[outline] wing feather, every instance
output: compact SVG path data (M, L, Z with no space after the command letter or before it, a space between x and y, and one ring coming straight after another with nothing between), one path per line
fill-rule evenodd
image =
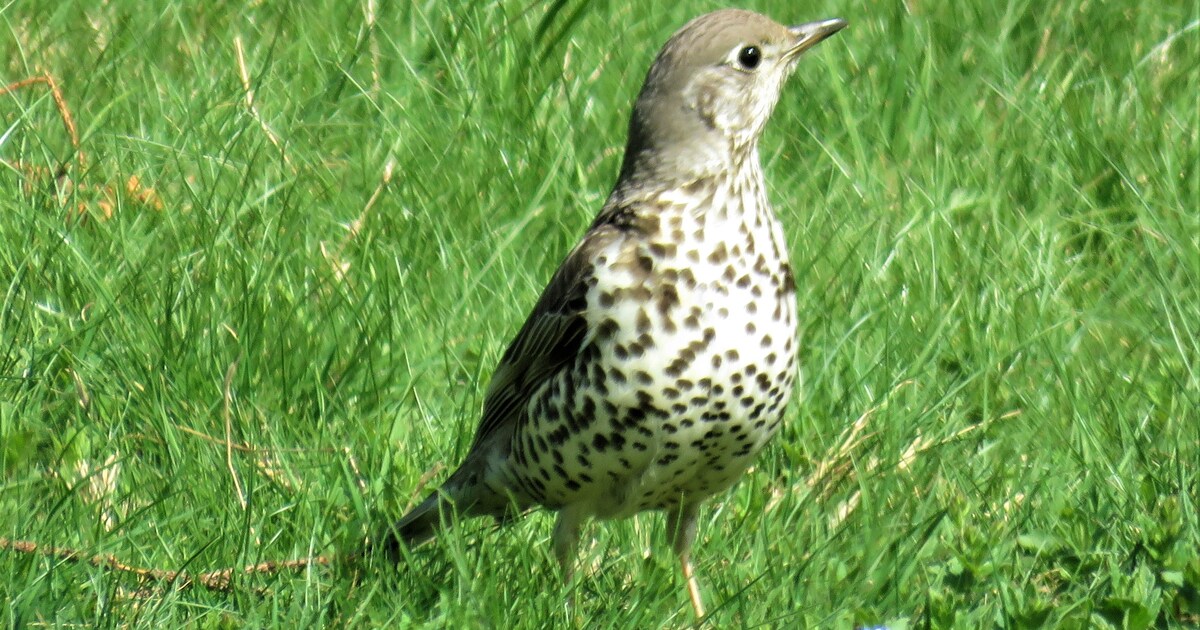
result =
M472 446L473 451L495 434L515 427L535 391L552 378L556 372L567 368L580 351L587 334L587 293L593 278L593 266L597 252L625 239L624 231L612 225L596 225L568 255L554 275L524 324L506 350L495 370L486 394L482 416Z

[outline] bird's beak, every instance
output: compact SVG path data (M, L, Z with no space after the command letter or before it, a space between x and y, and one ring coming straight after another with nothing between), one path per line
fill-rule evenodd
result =
M790 58L794 58L847 26L848 22L843 19L835 18L788 27L789 32L796 38L791 47L786 51L785 55Z

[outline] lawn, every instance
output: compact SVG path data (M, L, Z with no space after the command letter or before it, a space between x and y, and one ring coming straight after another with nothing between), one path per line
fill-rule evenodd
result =
M562 1L289 3L15 2L0 7L0 99L0 544L0 626L108 626L685 627L694 621L658 514L589 526L575 583L562 586L549 541L552 516L542 512L503 528L468 521L396 566L348 555L446 476L468 448L491 370L556 266L602 204L619 168L630 104L659 45L689 18L721 5ZM843 16L851 26L805 56L761 143L771 197L786 226L800 296L802 386L779 435L740 484L703 510L695 556L713 627L1197 627L1200 610L1200 1L1066 0L877 3L753 3L781 22ZM202 584L206 571L320 556L330 563L237 574L226 584Z

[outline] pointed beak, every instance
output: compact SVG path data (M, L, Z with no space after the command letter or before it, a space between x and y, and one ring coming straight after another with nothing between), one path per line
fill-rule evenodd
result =
M794 58L846 27L848 23L845 19L835 18L788 27L789 32L796 38L791 48L785 53L787 57Z

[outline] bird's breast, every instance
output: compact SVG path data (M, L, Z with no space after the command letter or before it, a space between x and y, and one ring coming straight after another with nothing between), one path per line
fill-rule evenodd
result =
M594 356L576 365L564 403L580 424L578 469L598 481L595 511L598 516L618 516L677 504L683 494L707 496L732 486L775 430L792 391L795 374L795 296L780 227L768 211L757 215L741 212L699 214L682 211L660 215L658 231L621 250L615 245L607 264L598 268L587 298L588 340Z

